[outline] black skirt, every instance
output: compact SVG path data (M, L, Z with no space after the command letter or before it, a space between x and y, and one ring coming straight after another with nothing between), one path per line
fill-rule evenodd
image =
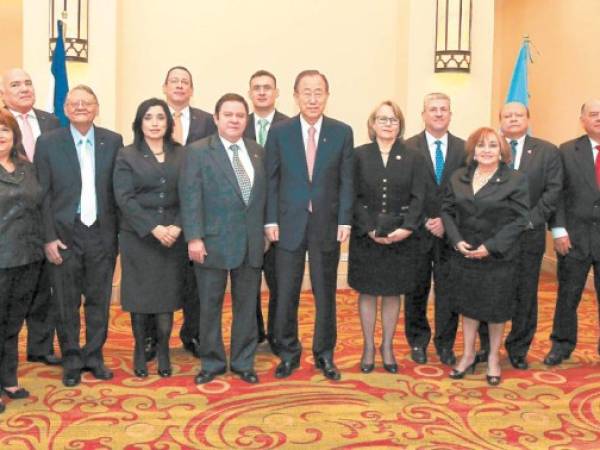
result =
M451 260L450 276L451 290L451 302L454 311L469 318L492 323L502 323L512 319L516 302L517 286L516 280L517 266L514 261L499 261L491 258L480 260L468 259L456 251Z
M412 236L399 242L388 245L378 244L367 235L360 236L353 232L350 239L348 277L348 282L351 287L361 293L378 296L395 296L412 292L415 286L417 240Z

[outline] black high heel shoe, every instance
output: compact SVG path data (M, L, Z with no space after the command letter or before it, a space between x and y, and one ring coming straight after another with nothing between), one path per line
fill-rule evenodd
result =
M478 361L476 360L464 370L462 371L458 371L457 369L453 368L451 372L449 373L449 377L452 379L460 379L464 378L465 374L469 371L472 375L475 371Z
M490 386L496 386L500 384L501 380L501 375L492 375L486 374L486 378L487 382Z
M365 355L364 350L360 361L360 368L361 372L366 374L371 372L373 371L375 366L374 361L374 355L373 357L373 361L369 363L365 363Z
M380 351L383 363L383 367L386 371L390 373L395 374L398 372L398 366L396 362L390 363L385 363L385 361L383 353L383 347L380 347Z

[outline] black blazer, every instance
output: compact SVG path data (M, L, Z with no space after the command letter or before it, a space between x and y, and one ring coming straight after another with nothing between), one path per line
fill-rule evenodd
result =
M264 233L263 222L266 197L266 181L264 167L264 149L250 139L243 139L254 169L254 180L248 206L244 203L236 176L226 151L217 133L209 137L196 142L186 148L186 153L179 180L179 191L183 229L186 242L195 239L203 239L208 254L201 267L230 270L241 266L247 254L249 265L258 268L262 267L264 247Z
M74 223L81 194L81 176L77 152L70 128L60 128L43 134L37 139L34 163L43 194L42 212L44 227L44 242L50 242L59 239L70 247ZM112 178L116 153L123 145L121 135L100 127L95 127L95 169L98 222L106 248L116 253L117 216L113 192Z
M321 232L320 244L324 250L333 250L337 245L337 225L352 225L354 192L353 185L354 157L352 129L345 123L323 116L313 173L312 182L309 177L299 115L278 123L270 128L266 144L268 189L265 224L274 223L279 224L279 247L289 251L295 251L303 241L309 214L309 202L312 202L312 218Z
M424 197L424 158L417 152L409 150L399 139L393 146L388 157L387 165L384 166L377 142L366 144L355 149L355 166L354 181L355 197L353 230L360 235L364 235L376 228L377 218L380 213L403 217L401 228L416 230L421 225Z
M575 258L583 260L590 256L600 260L600 245L596 244L600 239L596 236L600 235L600 190L597 185L595 174L595 165L590 140L586 134L576 139L564 143L559 147L564 173L564 185L555 216L551 223L551 227L563 227L567 229L572 246L569 255ZM595 239L591 238L594 233Z
M56 129L61 127L59 119L53 114L34 108L33 111L37 118L41 133L44 133L51 130Z
M248 117L248 121L244 133L244 137L250 138L256 141L256 133L254 119L254 113L250 113ZM276 123L289 118L289 117L283 114L276 110L274 116L272 122L269 128L269 133L272 126ZM268 138L268 132L267 135Z
M447 187L441 210L441 215L448 238L452 246L463 240L475 248L483 244L487 249L491 257L500 260L510 260L519 254L518 239L529 223L529 196L526 176L511 169L505 164L501 162L498 170L487 184L482 187L476 194L473 193L472 182L476 162L467 167L461 168L453 174Z
M216 132L216 124L215 126L213 115L200 109L196 108L190 107L190 123L188 135L186 141L186 145L211 135Z
M165 159L163 163L159 163L144 141L139 149L133 145L122 148L118 153L115 164L113 182L115 198L120 212L120 229L134 232L141 238L148 236L157 225L174 225L181 226L178 190L178 180L180 167L184 156L183 148L177 144L173 147L165 149Z

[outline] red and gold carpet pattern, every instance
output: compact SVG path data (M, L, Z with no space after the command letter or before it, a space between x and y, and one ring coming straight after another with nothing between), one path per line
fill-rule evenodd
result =
M428 365L417 366L410 360L402 326L398 330L395 348L401 370L397 376L383 372L379 358L375 372L365 375L358 368L361 351L361 332L356 310L356 295L348 290L338 294L339 335L336 360L343 374L342 382L330 382L314 369L310 350L313 319L312 297L309 293L303 294L301 305L301 333L305 351L300 369L284 382L273 377L277 359L263 346L257 356L256 367L262 383L251 386L228 374L207 385L197 386L192 380L199 368L198 361L181 349L176 328L172 342L173 378L162 379L157 376L154 362L149 367L151 374L146 380L137 379L132 372L132 342L129 317L117 307L112 308L109 338L105 351L107 365L115 371L115 378L109 382L100 382L85 374L80 386L68 389L61 384L61 369L22 361L19 372L21 384L32 392L26 400L4 400L8 409L0 417L0 449L193 449L232 448L255 449L277 448L338 449L376 448L455 449L600 449L600 359L597 353L598 317L595 298L587 291L580 307L579 343L571 359L556 368L548 369L540 362L548 349L555 293L555 285L545 278L541 284L539 329L530 355L531 371L517 371L504 362L502 385L491 388L485 382L485 364L464 380L454 381L447 377L449 369L439 363L430 346ZM231 315L226 313L224 326L229 327ZM458 354L462 345L459 332Z

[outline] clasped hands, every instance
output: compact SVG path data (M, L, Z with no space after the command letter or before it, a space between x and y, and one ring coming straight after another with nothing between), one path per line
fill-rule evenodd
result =
M175 243L181 232L181 228L175 225L170 225L166 226L162 225L157 225L151 232L154 237L165 247L171 247Z
M489 256L489 252L486 247L482 243L480 246L473 250L473 246L465 241L461 241L457 243L455 248L468 259L481 259L485 258Z
M375 241L375 242L380 244L387 245L397 242L399 242L407 238L412 234L412 230L402 228L398 228L391 233L386 236L381 237L375 236L375 230L373 230L368 233L369 237Z

